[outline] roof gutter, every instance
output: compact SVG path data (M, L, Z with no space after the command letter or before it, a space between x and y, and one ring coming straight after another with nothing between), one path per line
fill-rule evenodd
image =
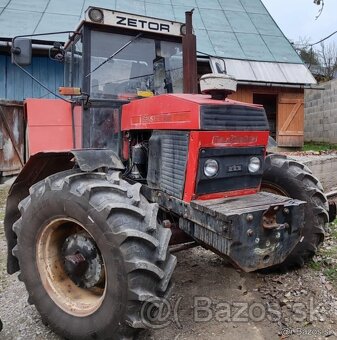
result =
M298 84L280 83L260 82L243 81L237 80L238 84L241 85L251 85L255 86L274 87L294 88L305 89L309 89L324 90L324 88L322 87L317 87L317 85L312 84Z

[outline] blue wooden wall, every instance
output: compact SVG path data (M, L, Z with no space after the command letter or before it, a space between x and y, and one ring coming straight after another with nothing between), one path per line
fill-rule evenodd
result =
M54 98L54 96L49 93L37 83L16 66L11 63L10 56L2 54L0 54L0 99L15 100L22 100L26 98ZM58 87L63 86L63 64L57 62L49 59L48 57L34 56L31 65L26 67L27 72L28 71L36 78L54 92L58 93Z

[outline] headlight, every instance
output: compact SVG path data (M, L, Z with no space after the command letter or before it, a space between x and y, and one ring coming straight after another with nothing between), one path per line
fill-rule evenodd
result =
M218 173L219 169L219 165L217 161L212 159L209 159L205 162L204 167L204 174L208 177L213 177Z
M258 172L261 168L261 160L257 157L251 157L249 161L248 168L248 169L250 173L254 173Z
M103 14L102 10L95 8L91 8L88 14L91 21L98 23L102 23L104 18L104 14Z

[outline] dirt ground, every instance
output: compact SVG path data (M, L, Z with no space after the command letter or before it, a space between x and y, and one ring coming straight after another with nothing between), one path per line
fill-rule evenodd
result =
M151 324L152 329L139 335L137 340L164 339L260 339L321 339L337 337L337 227L333 224L324 246L317 257L303 269L287 273L275 273L267 275L260 273L244 273L233 268L218 256L199 247L178 253L178 263L174 276L175 285L172 297L161 311L161 318ZM35 340L48 339L55 340L60 338L43 325L35 308L27 303L27 295L23 284L17 280L17 275L10 276L5 272L6 250L2 221L0 227L0 314L4 327L0 335L0 339L28 339ZM3 221L5 199L8 187L2 186L0 190L0 220Z

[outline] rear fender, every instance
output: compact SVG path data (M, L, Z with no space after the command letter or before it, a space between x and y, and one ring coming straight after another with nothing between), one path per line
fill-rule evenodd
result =
M90 172L102 167L120 170L124 170L124 166L120 159L112 150L94 149L86 150L77 150L65 152L41 152L34 155L29 159L11 187L8 194L4 224L6 238L8 247L7 270L10 275L19 270L19 264L17 259L12 254L12 250L17 243L16 236L12 229L13 224L20 218L20 213L18 209L19 202L29 195L29 188L34 184L53 174L63 171L71 169L76 165L84 172Z

